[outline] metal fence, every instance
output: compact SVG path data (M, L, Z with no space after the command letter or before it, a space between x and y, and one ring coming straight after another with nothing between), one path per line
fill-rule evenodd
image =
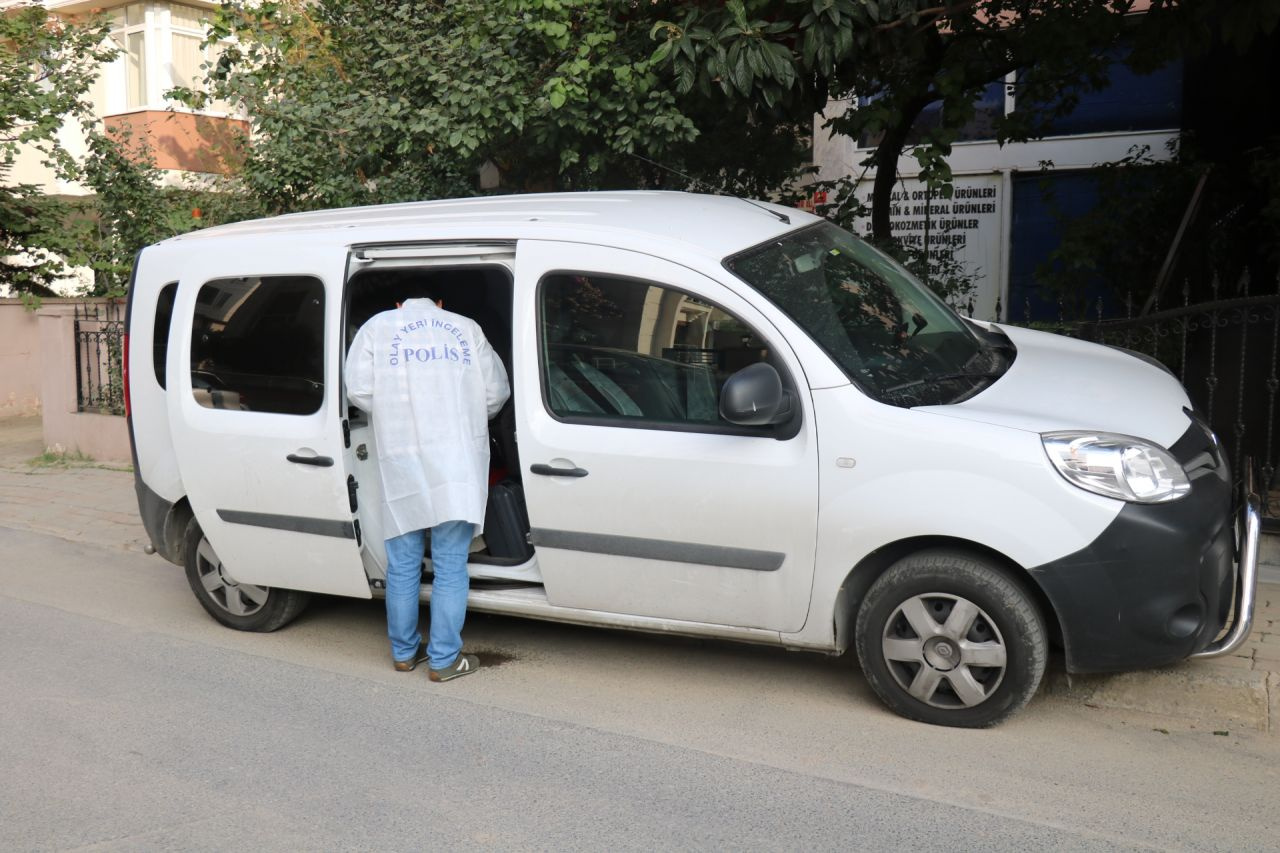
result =
M1128 349L1159 359L1182 382L1197 410L1209 421L1224 447L1237 480L1243 476L1243 459L1253 457L1264 496L1274 488L1277 475L1276 403L1280 382L1277 371L1277 357L1280 352L1280 280L1267 293L1253 294L1248 273L1227 289L1213 280L1206 301L1191 302L1191 288L1185 284L1175 307L1155 305L1148 313L1135 314L1133 299L1124 299L1124 316L1107 318L1101 299L1093 306L1090 319L1035 323L1026 318L1016 323ZM1267 514L1273 518L1280 514L1280 501L1266 501Z
M123 347L124 321L122 307L117 303L76 305L74 311L77 411L117 415L124 415L123 369Z

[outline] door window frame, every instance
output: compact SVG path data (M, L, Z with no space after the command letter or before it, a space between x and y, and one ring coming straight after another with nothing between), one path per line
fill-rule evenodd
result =
M381 270L419 270L435 272L470 271L478 269L499 271L507 280L511 311L511 319L507 330L511 353L511 364L503 367L508 370L508 379L514 374L516 357L514 341L516 320L514 314L516 285L513 267L499 261L458 262L452 257L437 258L427 255L400 260L374 261L352 271L352 260L360 250L379 247L373 244L349 251L344 267L347 271L342 283L337 379L343 416L353 425L368 425L368 413L351 403L347 397L346 368L350 345L346 339L350 316L349 312L353 289L352 283L364 274ZM423 244L417 248L428 249L447 244ZM357 331L371 319L376 313L365 319Z
M558 276L574 276L606 278L670 290L699 301L734 318L750 330L754 338L762 342L762 347L773 353L781 352L766 335L761 334L756 326L710 298L691 292L685 288L637 276L608 272L557 268L543 272L535 288L535 339L537 348L539 389L544 411L554 420L563 424L628 429L657 430L672 432L711 434L790 440L800 434L803 422L804 405L800 389L780 355L775 361L783 388L791 394L793 410L790 419L779 424L758 427L742 426L724 422L711 424L686 421L674 421L646 418L601 417L588 414L561 415L553 409L549 398L547 344L545 333L544 294L548 279Z
M326 343L330 308L329 285L321 275L314 273L261 273L240 275L226 275L204 280L195 287L190 317L185 321L190 328L190 337L185 358L186 384L191 393L186 395L199 410L218 413L235 413L239 416L283 416L293 418L313 418L326 415L329 403L329 396L332 385L330 369L331 361ZM321 386L317 407L309 412L291 412L268 409L253 409L241 410L205 405L195 395L196 386L194 380L196 368L193 349L196 341L196 330L195 325L200 305L200 295L205 288L223 281L255 278L260 280L285 278L309 279L319 286L319 292L322 300L319 329L321 336L320 348Z

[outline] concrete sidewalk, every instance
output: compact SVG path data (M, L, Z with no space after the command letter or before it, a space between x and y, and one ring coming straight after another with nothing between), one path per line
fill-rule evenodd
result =
M32 463L46 451L43 444L41 420L37 417L0 418L0 526L33 531L75 541L141 552L149 542L139 517L132 473L127 466L73 461L44 460L39 464Z
M1190 661L1174 667L1104 676L1067 676L1059 669L1047 677L1043 693L1088 705L1162 715L1209 729L1243 728L1280 734L1280 587L1273 567L1259 585L1253 633L1247 643L1232 656L1204 661ZM44 452L39 418L0 418L0 526L31 531L103 547L141 552L149 542L138 517L132 472L125 468L81 462L32 463Z

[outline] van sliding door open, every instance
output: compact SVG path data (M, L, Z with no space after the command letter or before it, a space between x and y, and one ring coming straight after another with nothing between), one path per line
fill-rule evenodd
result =
M357 246L352 250L344 292L343 355L361 326L372 317L407 300L426 297L443 300L444 308L476 321L510 376L512 369L512 271L514 246L496 244L453 244ZM506 407L491 424L491 502L486 522L473 545L469 565L472 578L536 584L541 580L525 538L528 528L522 517L523 504L519 499L519 465L515 458L514 418ZM382 486L378 466L376 440L369 416L354 406L349 409L350 444L344 460L346 473L354 479L359 521L364 532L362 556L370 580L378 587L385 577L386 561L382 515ZM504 513L494 506L495 496L506 497L514 512Z

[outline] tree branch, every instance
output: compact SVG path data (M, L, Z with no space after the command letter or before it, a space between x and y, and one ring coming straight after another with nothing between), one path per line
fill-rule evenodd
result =
M913 22L919 22L920 17L933 16L930 24L944 16L950 17L959 12L976 7L981 0L964 0L964 2L927 8L902 17L894 21L876 26L874 29L881 32L888 31Z

